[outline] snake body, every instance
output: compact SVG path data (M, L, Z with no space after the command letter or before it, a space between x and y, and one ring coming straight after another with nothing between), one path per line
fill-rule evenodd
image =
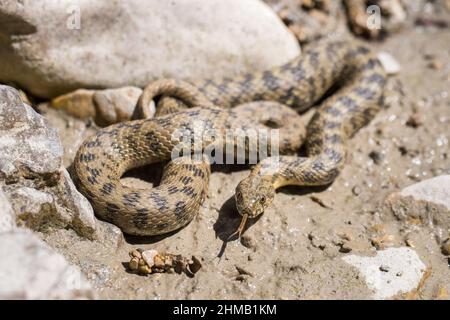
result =
M147 189L136 189L120 184L120 178L125 171L135 167L171 159L172 152L181 139L174 139L174 133L181 128L191 134L204 134L205 130L214 130L216 139L203 140L199 149L204 150L212 145L222 145L226 129L267 129L267 120L275 120L282 128L280 152L296 150L300 146L304 133L295 111L303 111L319 100L323 99L306 130L307 158L291 155L268 157L259 162L252 170L249 177L240 182L236 189L236 202L239 213L245 217L254 217L262 213L273 200L276 188L285 185L323 185L332 182L342 168L346 154L346 141L360 128L369 122L378 111L386 76L377 58L368 48L353 41L321 41L301 56L278 68L234 77L183 82L178 80L160 80L150 84L142 93L136 115L143 116L151 99L160 94L177 98L191 108L151 119L137 120L116 124L100 130L84 142L78 151L74 163L75 174L80 191L90 200L97 214L120 227L126 233L140 235L153 235L167 233L186 225L196 214L206 195L210 173L209 164L205 162L196 163L184 157L172 160L165 168L159 187ZM230 109L237 105L258 100L276 101L293 108L288 110L281 105L253 104Z

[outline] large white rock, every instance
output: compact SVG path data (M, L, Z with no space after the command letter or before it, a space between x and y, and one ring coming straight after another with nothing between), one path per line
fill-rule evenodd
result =
M163 77L196 78L230 75L251 70L268 68L285 63L299 54L300 50L296 40L270 8L260 0L173 0L169 1L153 0L127 0L121 1L99 0L94 1L86 0L25 0L21 1L3 0L0 4L0 82L12 81L41 97L52 97L80 88L107 88L131 85L142 87L151 80Z
M30 232L25 230L16 230L18 231L4 233L0 234L0 299L91 299L96 297L87 281L77 267L69 265L63 256L56 253L37 237Z
M407 293L418 287L420 281L424 275L426 267L414 250L406 247L400 248L390 248L382 251L378 251L375 257L367 257L355 255L347 255L342 258L345 262L357 268L364 278L368 287L374 291L373 299L386 299L402 293Z

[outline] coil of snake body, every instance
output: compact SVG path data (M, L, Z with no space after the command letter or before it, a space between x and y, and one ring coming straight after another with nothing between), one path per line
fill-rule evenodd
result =
M379 110L386 77L385 73L374 53L365 46L352 41L320 41L301 56L282 66L269 70L228 78L192 81L166 80L155 81L145 88L136 110L136 116L147 116L149 102L157 96L164 95L177 98L190 108L155 118L118 123L102 129L85 141L78 151L74 163L77 184L81 192L90 200L97 215L115 224L128 234L141 235L154 235L166 233L180 228L189 223L197 213L206 196L211 166L207 162L197 163L183 157L170 161L165 169L159 186L147 189L135 189L121 184L120 179L124 172L135 167L171 159L172 153L181 140L173 137L179 128L191 134L202 134L207 130L214 130L216 139L203 141L199 148L204 150L213 145L222 145L225 130L244 128L267 129L267 121L274 121L281 125L280 153L299 148L305 135L296 112L305 110L321 99L321 103L306 128L306 158L295 155L270 156L260 161L251 171L250 175L238 184L235 195L237 209L243 218L238 232L242 232L246 219L260 215L271 204L277 188L287 185L312 186L329 184L336 178L343 166L347 151L346 142L358 130L369 122ZM263 100L277 102L292 108L288 109L278 104L258 103L231 108L244 103Z

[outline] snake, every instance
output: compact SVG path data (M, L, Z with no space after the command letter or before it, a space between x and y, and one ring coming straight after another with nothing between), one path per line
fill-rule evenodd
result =
M208 150L223 150L228 132L243 132L244 136L252 130L279 132L277 152L273 141L269 141L266 154L258 158L249 175L237 185L234 196L238 213L243 217L236 233L241 234L248 218L254 218L262 214L272 203L278 188L288 185L307 186L327 185L333 182L343 168L348 150L348 141L358 130L369 123L381 108L387 76L375 53L366 45L352 39L326 39L309 46L302 54L283 65L270 69L228 77L189 80L165 79L155 80L145 87L137 105L133 120L118 123L99 130L83 142L75 156L74 169L78 189L90 200L97 216L118 226L127 234L149 236L168 233L186 226L197 214L207 194L211 162L205 159ZM129 169L167 160L159 185L140 188L124 185L120 179ZM163 101L179 100L185 108L173 103L174 110L154 117L148 105L159 97ZM300 114L314 105L318 106L306 127L302 125ZM260 148L260 141L250 142L247 138L244 148L247 152L251 146ZM173 157L180 152L180 144L189 156L198 153L200 157L184 156ZM237 139L231 138L232 149L237 149ZM300 156L298 150L303 145L306 156Z

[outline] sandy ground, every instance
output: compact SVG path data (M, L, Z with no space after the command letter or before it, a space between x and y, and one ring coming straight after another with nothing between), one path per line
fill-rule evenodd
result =
M426 226L397 221L383 205L386 196L418 181L442 174L450 174L450 44L450 30L412 28L391 36L383 42L372 44L375 49L390 52L402 65L401 73L390 79L386 95L385 107L368 126L359 131L350 143L350 150L345 169L331 186L316 189L286 188L279 191L270 209L246 230L241 240L226 242L228 235L237 228L240 218L235 210L233 197L235 187L248 173L248 168L215 168L211 178L209 195L198 215L187 227L166 237L146 238L126 237L122 246L116 248L100 243L81 239L72 230L60 230L41 236L73 263L81 267L102 298L113 299L283 299L338 298L343 299L370 298L372 294L357 271L341 260L345 254L372 255L379 248L412 245L431 272L416 298L433 299L444 286L450 291L450 271L448 258L441 254L434 231ZM127 272L128 252L135 247L194 255L201 259L203 267L193 278L175 274L158 274L150 276L141 276ZM59 130L66 149L65 164L69 165L81 139L93 131L83 122L47 109L45 114ZM153 168L144 168L125 179L132 183L137 177L152 176ZM305 114L305 120L311 115L311 111ZM433 69L430 58L436 64Z

